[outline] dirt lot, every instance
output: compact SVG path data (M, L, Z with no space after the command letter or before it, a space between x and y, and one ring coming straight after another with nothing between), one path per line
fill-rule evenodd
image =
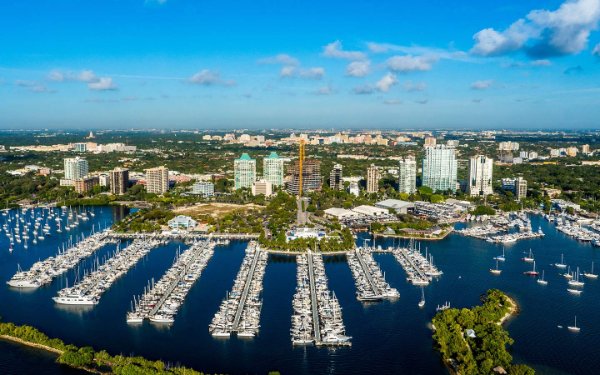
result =
M221 217L225 215L234 211L241 210L261 210L265 208L258 205L252 204L242 205L223 203L202 203L194 206L177 208L173 212L177 214L187 215L193 217L204 215L210 215L216 218Z

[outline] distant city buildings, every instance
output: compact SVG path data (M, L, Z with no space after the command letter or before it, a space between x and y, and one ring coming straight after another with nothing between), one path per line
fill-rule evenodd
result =
M252 188L252 195L255 196L263 194L265 197L269 197L273 194L272 187L272 183L263 179L262 180L258 180L253 183Z
M93 177L88 177L80 178L72 180L75 191L80 194L84 194L92 190L95 186L99 185L99 180L97 176L91 176Z
M89 171L89 166L87 160L79 157L69 158L64 159L64 178L68 180L73 180L80 179L88 175Z
M417 164L415 158L411 156L400 160L399 165L399 174L398 172L399 180L398 191L402 193L413 194L416 192L416 184Z
M422 175L422 185L429 187L434 191L445 191L449 190L453 192L456 191L457 171L457 163L454 149L443 145L437 145L439 146L425 148L425 156L423 160Z
M279 157L276 152L271 152L271 154L263 159L263 179L269 182L274 186L283 186L284 182L284 159Z
M493 194L492 180L493 166L493 159L487 157L482 155L477 155L470 158L469 172L468 189L470 196L485 196Z
M234 164L234 189L251 188L253 184L256 180L256 160L251 158L247 153L243 153L239 159L235 159Z
M162 166L161 167L151 168L145 170L146 176L146 191L149 193L159 194L157 195L163 194L167 192L169 188L169 182L168 173L169 171L166 167Z
M381 178L381 172L379 168L372 164L371 165L371 166L367 168L367 190L366 188L367 193L374 193L378 191L379 189L379 182Z
M303 163L302 184L302 188L303 192L317 191L321 191L322 180L320 172L320 161L315 159L305 159ZM299 161L296 159L288 169L289 179L287 190L290 194L296 195L299 193L300 181L300 176Z
M195 183L194 183L192 187L192 194L204 196L202 197L210 197L214 196L214 184L211 182L203 181L199 181Z
M429 137L425 137L424 142L424 147L435 147L437 143L437 141L435 137L427 136Z
M591 153L590 146L589 144L584 144L583 146L582 144L581 151L582 153L588 155Z
M110 180L110 190L111 194L118 195L122 195L126 193L128 187L129 179L129 170L125 168L116 168L109 172Z
M519 143L517 142L506 141L504 142L499 142L498 145L498 150L501 151L518 151L519 149Z
M343 168L341 164L335 164L332 169L330 173L330 188L333 190L342 190L344 186L343 181Z

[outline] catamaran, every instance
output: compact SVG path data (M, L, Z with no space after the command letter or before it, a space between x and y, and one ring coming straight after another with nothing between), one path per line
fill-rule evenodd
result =
M591 269L591 271L589 272L584 272L583 275L584 276L591 279L597 279L598 277L598 275L596 274L594 274L594 262L592 262Z
M496 266L494 270L494 268L490 269L490 273L494 274L495 275L500 275L502 271L498 267L498 261L496 258Z
M580 331L580 327L577 326L577 320L575 315L575 319L574 324L573 326L569 326L567 327L569 331L575 332L579 332Z
M544 279L544 269L542 272L541 278L538 278L537 283L541 285L547 285L548 283L549 282Z
M556 263L553 265L557 268L562 269L567 268L567 266L564 262L564 254L561 254L561 261L560 263Z
M523 261L526 262L530 262L528 263L534 262L534 259L533 254L531 249L530 248L529 254L522 258Z

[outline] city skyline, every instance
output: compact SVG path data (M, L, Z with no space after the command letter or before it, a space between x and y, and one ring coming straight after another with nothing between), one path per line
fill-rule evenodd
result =
M471 128L592 128L597 125L600 86L594 82L600 75L600 37L597 29L600 16L600 0L489 2L478 4L431 2L412 4L354 2L348 5L335 2L303 6L289 2L274 4L259 2L250 6L228 2L204 4L180 0L141 1L97 2L76 4L35 2L36 12L30 13L32 4L6 4L0 18L8 37L0 39L0 96L1 102L0 129L45 128L247 128L281 127L374 128Z

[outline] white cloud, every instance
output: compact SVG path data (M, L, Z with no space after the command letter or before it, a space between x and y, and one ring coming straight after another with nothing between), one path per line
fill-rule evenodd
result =
M598 44L594 47L592 51L592 55L594 55L598 57L600 57L600 43Z
M388 92L392 86L396 85L398 81L397 80L396 75L395 75L391 73L388 73L380 79L375 85L378 90L382 92Z
M450 60L467 61L471 61L472 59L466 52L449 49L419 46L418 45L408 46L399 45L387 43L380 43L370 42L366 44L371 53L386 54L384 53L399 52L408 55L416 55L423 56L429 59L436 60L446 59Z
M82 70L78 72L57 70L53 70L48 74L47 78L52 81L59 82L75 81L82 82L91 82L98 81L98 78L95 73L91 70Z
M353 60L362 60L366 59L366 55L362 52L358 51L344 51L341 42L337 40L323 47L323 55L327 57L344 59Z
M117 88L116 84L114 84L112 78L108 77L100 77L98 79L88 83L87 87L91 90L96 91L101 91L116 90Z
M284 66L280 71L280 78L294 78L296 77L308 79L314 79L318 80L322 79L325 75L325 69L321 67L313 67L305 69L292 66Z
M389 69L395 72L400 72L405 73L415 71L429 71L432 67L432 63L436 61L422 56L403 55L405 56L394 56L388 59L386 62L388 69Z
M231 86L235 85L235 81L231 80L225 80L221 79L219 72L206 69L204 69L191 76L188 80L190 83L205 86L222 85L227 86Z
M290 66L295 66L299 65L299 61L295 58L287 54L279 54L274 56L268 57L258 60L259 65L260 64L278 64Z
M365 95L372 94L374 90L372 86L368 85L363 85L352 88L353 93L359 95Z
M427 88L427 84L423 82L418 82L414 83L410 81L407 81L403 86L404 90L410 92L414 92L423 91Z
M356 77L363 77L369 74L370 70L370 63L369 59L364 61L354 61L349 64L348 65L346 69L346 74L347 76Z
M479 80L474 82L470 85L471 89L476 90L485 90L489 88L494 84L493 80Z
M600 18L600 0L567 0L555 11L543 10L533 10L523 19L519 19L505 30L501 32L491 28L483 29L474 35L475 44L471 52L478 55L487 56L500 55L522 50L532 57L537 58L575 54L580 52L586 48L590 33L597 29Z

